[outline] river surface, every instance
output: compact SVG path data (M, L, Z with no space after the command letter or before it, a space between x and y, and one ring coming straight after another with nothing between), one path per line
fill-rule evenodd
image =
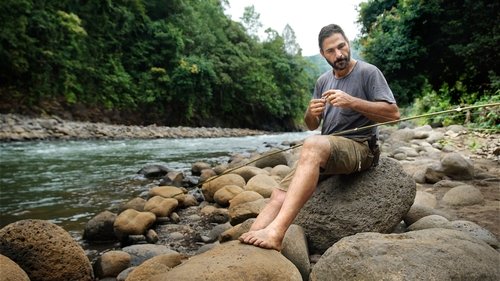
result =
M231 155L237 153L248 154L254 152L262 152L268 150L268 145L280 147L283 142L301 140L314 132L304 132L242 137L220 138L209 138L136 140L53 141L20 142L0 143L0 228L10 223L24 219L37 219L48 220L62 227L73 235L81 234L87 221L97 214L105 210L110 210L148 190L152 182L141 177L137 173L142 167L152 164L161 164L173 170L180 171L190 174L191 165L197 161L205 161L214 165L227 162Z

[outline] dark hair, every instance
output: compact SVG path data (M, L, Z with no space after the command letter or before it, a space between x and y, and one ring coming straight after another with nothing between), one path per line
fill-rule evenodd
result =
M340 33L346 41L348 41L347 37L346 37L344 32L341 27L335 24L329 24L331 25L324 26L321 30L318 37L318 41L320 50L322 50L322 44L325 39L336 33Z

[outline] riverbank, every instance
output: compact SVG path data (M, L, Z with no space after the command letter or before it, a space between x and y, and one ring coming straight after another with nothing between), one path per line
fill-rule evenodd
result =
M364 191L350 199L327 203L330 207L347 205L370 210L368 217L373 225L380 225L376 215L385 214L401 203L390 201L392 191L387 189L380 206L369 205L377 202L372 195L371 181L378 181L377 197L381 195L382 187L396 187L395 192L401 192L401 182L415 182L416 196L406 198L413 204L409 211L397 211L403 219L390 234L360 234L344 233L341 241L334 237L339 231L310 231L308 226L294 227L295 232L282 255L272 256L275 252L226 241L237 238L249 224L239 223L257 215L265 203L277 180L287 173L297 158L297 150L283 152L255 163L229 175L225 184L207 184L200 188L192 185L202 180L264 154L233 155L229 162L204 163L200 162L192 163L190 172L185 174L181 170L168 171L168 167L148 166L153 169L141 169L145 178L138 181L140 192L128 192L121 183L119 193L124 201L118 204L109 200L85 226L84 237L78 238L93 267L97 280L150 280L144 274L144 267L171 254L183 260L168 266L174 272L188 273L190 278L171 278L178 280L195 280L192 276L206 276L205 268L225 276L233 271L243 274L268 272L283 266L277 264L278 258L285 262L294 264L286 275L281 272L278 276L290 276L299 270L304 280L319 280L327 280L316 276L323 276L324 264L340 264L328 258L333 257L356 259L368 264L353 269L362 270L380 265L380 276L387 276L388 272L401 275L401 268L412 269L405 276L421 275L422 269L398 263L391 269L392 260L386 263L372 262L382 258L381 253L387 258L406 261L410 264L417 258L428 268L429 280L433 276L444 276L462 270L461 276L500 276L493 265L498 258L500 231L499 215L500 141L499 135L471 131L462 126L401 128L383 126L379 132L382 151L381 165L371 171L370 181L357 183ZM324 237L328 237L331 248L325 252L308 248L304 237L318 245ZM52 240L38 247L22 246L48 255L57 251L47 251L46 245L62 248L67 239L56 245ZM26 229L34 228L24 221L6 226L5 231L18 227L18 233L26 236ZM359 211L348 211L338 215L354 214L350 221L356 226L366 221ZM337 251L350 241L355 241L347 247L348 253L330 255L330 251ZM478 256L492 262L487 265L470 265ZM343 217L329 222L342 222L341 231L350 230ZM321 183L327 187L335 186L332 178ZM263 267L259 262L265 257L272 259ZM213 256L221 257L231 264L213 260ZM397 184L385 184L386 178L396 180ZM181 158L187 161L196 161L184 154ZM371 252L373 245L395 245L392 247L379 246ZM445 267L439 267L441 260L449 261ZM111 238L112 243L105 246L101 243ZM321 198L342 198L339 196L320 196ZM147 170L156 176L145 176ZM38 226L42 221L28 222ZM37 243L40 239L38 235L32 237ZM347 193L354 188L341 188ZM195 264L200 259L204 261L203 265ZM194 263L197 269L187 268ZM204 149L212 149L205 142ZM327 276L336 275L327 270ZM355 205L363 198L367 201ZM327 229L336 229L334 224ZM351 255L360 250L360 255ZM142 152L140 158L147 157Z
M31 118L24 116L12 114L0 114L0 142L17 141L44 140L77 140L100 139L145 139L168 138L205 138L228 137L252 136L256 135L269 134L270 132L256 130L235 128L218 128L214 127L210 128L202 127L197 128L189 127L166 127L153 125L147 126L133 126L85 122L67 121L55 116L44 118Z

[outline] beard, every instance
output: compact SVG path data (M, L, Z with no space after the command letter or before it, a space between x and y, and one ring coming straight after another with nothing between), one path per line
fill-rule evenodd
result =
M348 67L350 59L351 59L350 52L349 52L347 56L348 57L344 57L333 62L329 62L331 61L327 60L328 63L334 70L339 71L346 69Z

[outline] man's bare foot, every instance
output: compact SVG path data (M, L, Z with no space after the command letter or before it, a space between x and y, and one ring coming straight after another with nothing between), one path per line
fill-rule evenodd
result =
M281 252L283 236L278 233L272 229L268 228L264 228L256 231L250 231L245 233L240 236L239 240L243 243L257 246L263 248L270 249L274 249Z

